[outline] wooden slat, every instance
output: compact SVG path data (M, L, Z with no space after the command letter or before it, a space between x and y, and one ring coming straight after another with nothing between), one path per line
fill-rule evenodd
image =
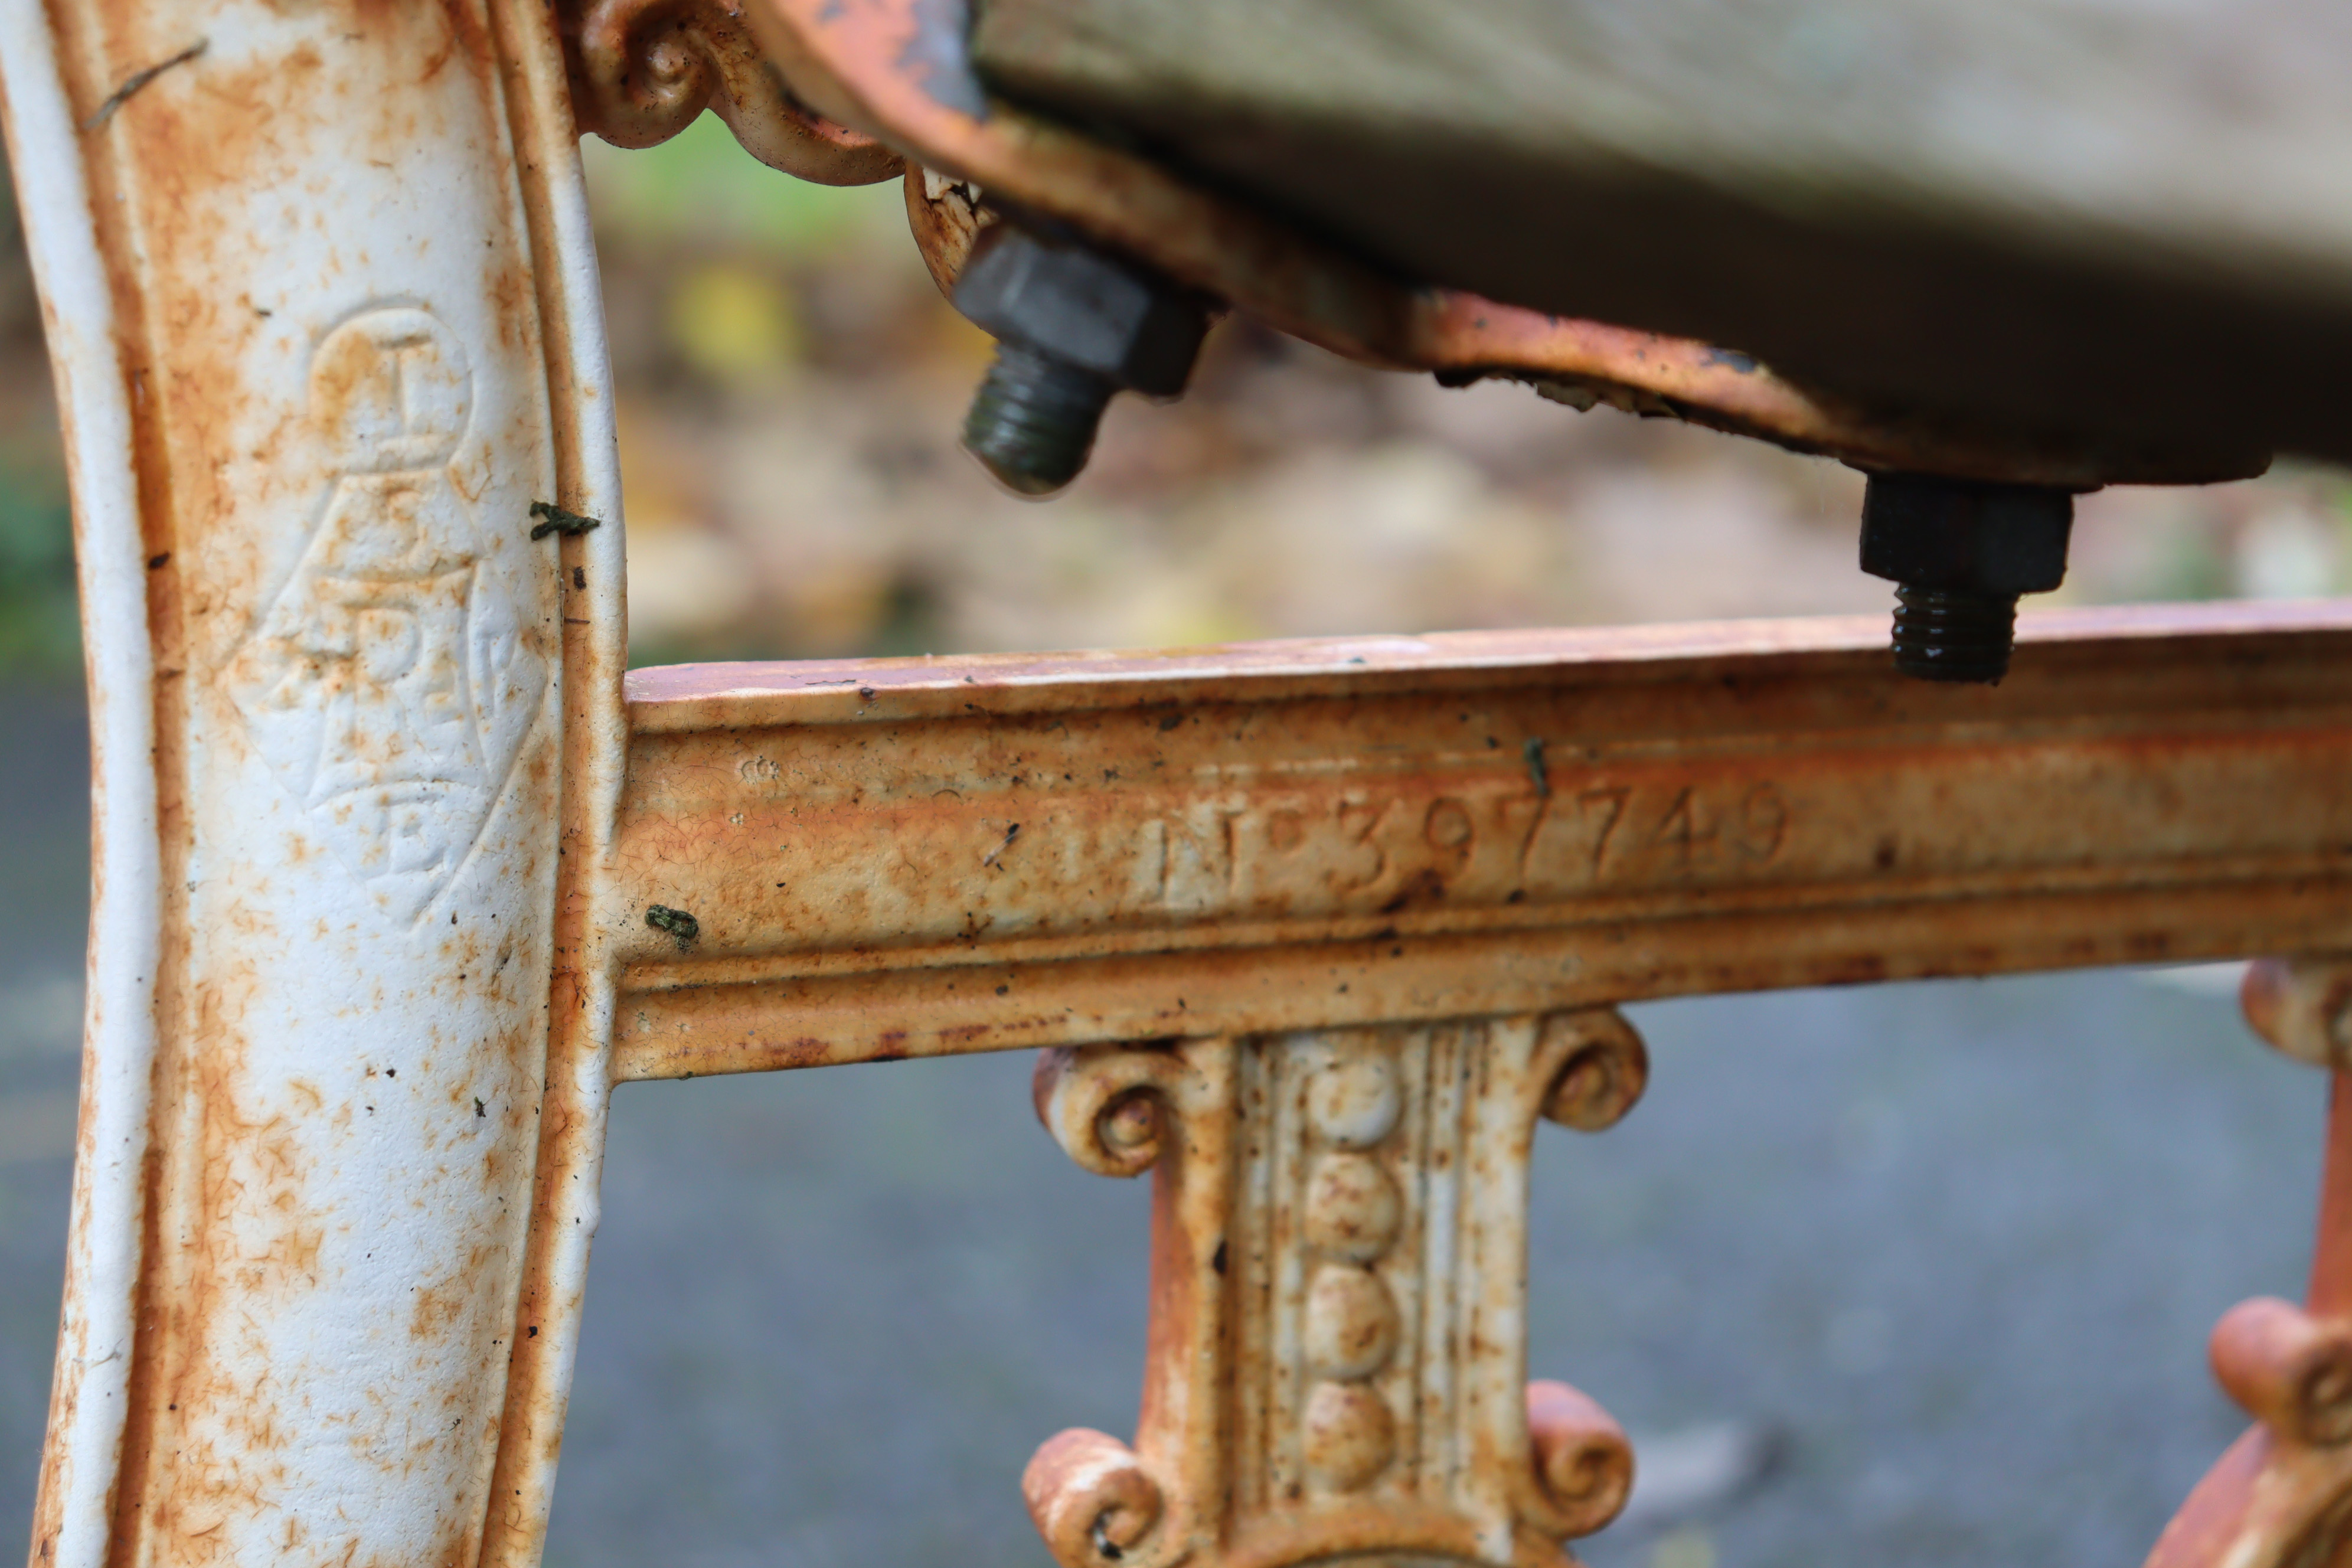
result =
M1877 398L2052 428L2231 437L2352 457L2345 364L2352 342L2352 12L2336 0L2200 0L2124 6L2095 0L985 0L971 43L982 71L1008 96L1113 132L1338 236L1408 275L1538 308L1717 342L1758 355L1780 371Z

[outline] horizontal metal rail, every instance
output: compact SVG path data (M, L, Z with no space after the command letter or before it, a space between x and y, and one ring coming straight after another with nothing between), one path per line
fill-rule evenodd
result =
M677 667L631 676L629 769L604 919L623 965L614 1077L667 1078L1063 1043L1496 1014L1684 994L2352 947L2352 605L2107 609L2029 616L2014 673L1999 689L1935 688L1894 673L1875 619L1280 643L1187 653Z

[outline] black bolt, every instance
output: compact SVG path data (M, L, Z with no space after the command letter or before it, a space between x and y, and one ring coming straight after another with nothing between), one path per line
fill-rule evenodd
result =
M1899 584L1892 642L1896 666L1906 674L1927 679L1958 682L1997 683L2006 673L2013 645L2016 601L2014 597Z
M1938 681L1996 683L2007 673L2013 641L2016 602L2022 594L2052 591L2063 583L2073 509L2073 492L2045 487L1956 479L1916 474L1877 473L1870 477L1864 506L1861 553L1863 570L1898 584L1892 647L1898 668L1914 677Z
M1058 490L1076 478L1087 461L1100 418L1117 388L1108 380L1023 343L1000 342L994 358L974 396L964 423L962 443L1003 484L1021 494L1037 496Z
M953 302L966 316L999 340L997 355L976 394L964 426L963 443L997 479L1020 494L1038 496L1060 489L1083 469L1108 401L1120 389L1169 398L1181 392L1208 325L1204 302L1156 274L1066 234L1043 232L1005 220L983 232L957 280Z

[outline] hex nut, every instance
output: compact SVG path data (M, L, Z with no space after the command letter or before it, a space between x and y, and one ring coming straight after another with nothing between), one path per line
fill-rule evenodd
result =
M1971 481L1914 474L1875 473L1869 478L1862 517L1861 565L1865 573L1914 588L2015 597L2056 589L2063 581L2073 512L2073 493L2042 487Z
M1028 347L1127 389L1155 396L1176 396L1183 388L1207 328L1207 312L1200 302L1167 282L1083 244L1060 241L1010 224L1000 224L982 232L956 284L953 303L969 320L1004 342Z
M2063 584L2073 517L2073 492L2054 488L1960 479L1931 475L1882 472L1871 474L1864 498L1860 554L1863 570L1899 584L1892 642L1896 667L1912 677L1943 682L1996 684L2006 675L2013 646L2016 604L2020 595L2052 591Z

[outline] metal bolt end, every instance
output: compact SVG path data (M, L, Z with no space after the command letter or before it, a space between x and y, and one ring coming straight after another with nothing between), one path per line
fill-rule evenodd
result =
M1897 668L1909 676L1936 681L1997 684L2008 670L2013 642L2017 599L2014 595L1928 588L1906 584L1898 586L1893 634L1893 649Z
M1063 489L1079 474L1089 457L1099 421L1116 387L1109 380L1024 345L1004 341L974 395L964 424L962 444L999 481L1019 495L1040 498Z

